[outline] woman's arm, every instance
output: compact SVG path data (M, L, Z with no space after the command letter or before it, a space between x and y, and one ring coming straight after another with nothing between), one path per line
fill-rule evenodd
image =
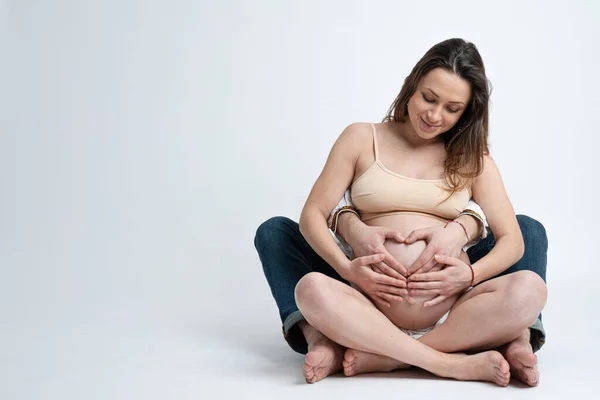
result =
M377 303L386 307L390 307L390 302L401 302L406 294L406 281L395 278L375 272L371 269L371 265L378 264L384 260L385 254L368 255L349 260L336 244L329 230L327 223L327 218L330 212L353 179L356 163L362 150L371 146L371 139L370 130L366 124L352 124L344 130L334 145L323 169L312 189L303 209L300 219L300 231L313 249L346 280L357 285Z
M496 240L496 244L491 251L472 266L474 276L471 275L471 268L458 258L437 253L435 260L439 263L446 265L442 271L413 274L409 278L409 282L407 286L410 291L410 295L421 296L432 294L439 294L436 298L424 303L423 306L432 306L440 303L449 297L465 289L470 285L475 285L498 274L513 265L523 256L524 246L522 235L513 208L507 195L497 166L491 157L485 155L483 173L475 179L473 186L473 196L485 212L488 222Z
M351 184L354 174L355 166L362 148L366 145L367 136L364 124L355 123L347 127L335 142L324 167L313 187L303 208L299 223L300 230L307 241L316 252L344 278L347 279L349 272L349 261L333 240L327 225L327 221L329 214L345 191Z
M524 252L524 243L521 231L512 205L508 197L499 171L492 157L484 155L484 165L482 174L476 178L473 184L473 197L484 211L488 222L496 240L496 244L490 252L473 265L475 277L474 284L478 283L497 275L516 263L522 256Z

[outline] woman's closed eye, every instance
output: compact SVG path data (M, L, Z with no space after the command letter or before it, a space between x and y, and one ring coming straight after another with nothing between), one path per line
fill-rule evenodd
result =
M423 99L427 102L430 103L435 103L435 99L430 98L426 96L424 95L426 94L422 94ZM448 111L452 113L456 113L460 111L459 109L447 108Z

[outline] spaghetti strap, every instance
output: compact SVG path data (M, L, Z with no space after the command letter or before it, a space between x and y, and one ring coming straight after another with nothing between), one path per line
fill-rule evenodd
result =
M379 159L378 145L377 140L376 129L374 124L372 122L371 124L373 131L374 147L375 157L375 161L378 161Z

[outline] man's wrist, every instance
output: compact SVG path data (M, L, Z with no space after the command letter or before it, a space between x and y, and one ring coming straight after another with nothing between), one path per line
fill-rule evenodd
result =
M337 234L345 241L349 244L348 238L352 236L351 232L356 223L362 223L362 222L357 215L351 212L345 212L338 215L337 228Z

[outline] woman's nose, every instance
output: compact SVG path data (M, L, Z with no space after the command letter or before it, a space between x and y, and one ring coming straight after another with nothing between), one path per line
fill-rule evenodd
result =
M441 111L439 107L436 107L436 108L429 110L427 116L429 120L428 123L430 123L434 125L436 125L440 122L441 116Z

